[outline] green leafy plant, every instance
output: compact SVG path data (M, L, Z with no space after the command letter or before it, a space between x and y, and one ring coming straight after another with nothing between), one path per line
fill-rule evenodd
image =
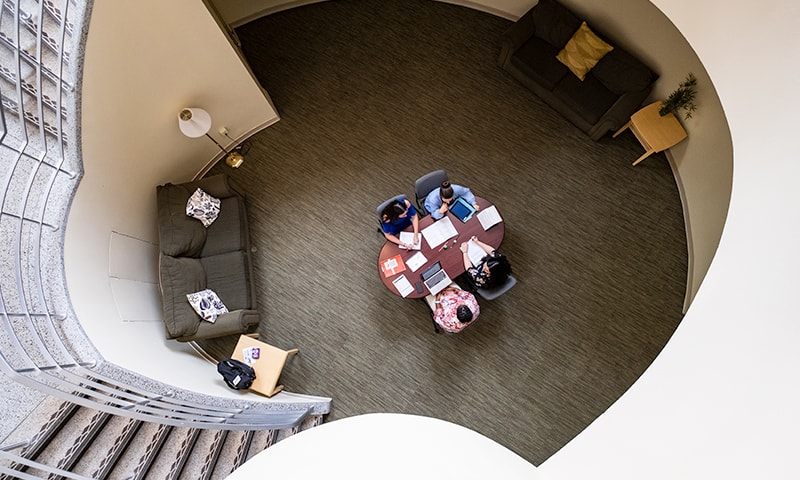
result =
M678 88L670 94L666 101L662 101L662 106L659 112L661 116L667 115L669 112L677 115L680 110L684 110L685 114L684 118L688 119L692 117L692 113L696 110L697 106L695 102L696 93L697 80L693 73L689 73L685 80L679 84Z

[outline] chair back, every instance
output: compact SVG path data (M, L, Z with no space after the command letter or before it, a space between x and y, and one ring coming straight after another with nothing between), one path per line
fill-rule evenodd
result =
M477 288L476 290L479 295L483 298L487 300L492 300L497 298L509 290L515 285L516 285L517 281L512 275L508 275L506 281L502 284L495 287L489 288Z
M408 198L405 194L400 194L392 197L388 199L383 202L376 208L377 219L380 226L383 222L382 221L382 215L383 211L388 205L397 200L403 200Z
M440 187L442 182L448 180L446 172L444 169L430 172L418 178L415 183L415 192L417 207L421 215L427 215L428 213L424 206L425 199L429 193L435 189Z

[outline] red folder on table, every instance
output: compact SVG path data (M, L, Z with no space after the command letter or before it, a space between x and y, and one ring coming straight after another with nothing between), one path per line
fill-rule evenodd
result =
M388 277L399 273L404 271L406 267L403 260L399 254L382 262L380 266L381 270L385 277Z

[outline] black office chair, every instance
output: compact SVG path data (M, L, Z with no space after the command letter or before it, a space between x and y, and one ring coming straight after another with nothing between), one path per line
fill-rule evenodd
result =
M487 300L493 300L497 298L509 290L515 285L516 285L517 281L513 276L509 274L506 280L503 284L490 288L476 288L477 293L483 298Z
M380 204L376 209L376 215L378 223L378 227L377 230L380 235L383 235L382 223L382 214L385 208L394 201L407 199L407 195L403 194L399 194L391 197Z
M417 179L415 183L415 192L417 208L421 216L424 216L430 213L425 209L424 202L428 194L435 189L440 187L442 182L448 180L445 170L437 170L428 173Z

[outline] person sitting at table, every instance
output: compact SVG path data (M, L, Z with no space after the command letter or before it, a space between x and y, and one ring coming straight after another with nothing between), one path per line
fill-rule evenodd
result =
M404 248L410 249L413 245L407 243L403 243L399 238L399 233L405 229L410 225L413 225L413 244L419 243L419 218L416 210L407 199L402 199L390 203L383 211L381 216L383 220L381 224L383 233L386 239Z
M438 220L444 216L448 210L451 202L457 198L462 197L477 210L479 209L475 197L469 188L454 184L452 184L448 181L443 181L439 189L435 189L428 194L424 203L425 208L431 215L434 220Z
M461 331L478 317L480 310L478 303L473 294L467 291L463 290L453 283L440 292L435 297L429 294L426 299L433 312L433 319L436 332L439 333L439 328L449 333L457 333Z
M462 254L466 273L469 279L474 286L480 288L491 288L503 284L511 273L511 267L506 257L502 255L493 247L477 239L474 235L470 240L476 243L480 248L484 250L485 254L477 265L474 266L468 255L468 242L463 242L460 247Z

